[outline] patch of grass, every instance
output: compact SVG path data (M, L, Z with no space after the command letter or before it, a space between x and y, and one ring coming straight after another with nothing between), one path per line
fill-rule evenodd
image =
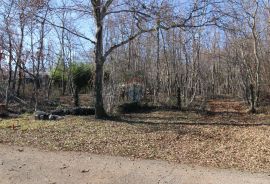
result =
M28 114L25 114L20 117L21 118L11 119L7 119L0 121L0 129L13 129L13 126L15 129L26 130L33 130L38 129L40 128L49 126L49 124L48 122L33 120L35 119Z

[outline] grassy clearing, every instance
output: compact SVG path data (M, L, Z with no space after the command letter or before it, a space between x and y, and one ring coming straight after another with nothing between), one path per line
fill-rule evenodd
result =
M268 123L269 115L226 114L220 114L208 116L194 113L167 111L159 111L145 114L132 114L124 116L118 121L98 121L91 117L67 117L63 120L55 122L43 121L36 121L31 117L27 115L18 119L0 121L0 143L7 144L25 146L31 146L48 150L77 151L83 151L98 154L103 154L121 156L126 156L135 158L158 159L178 162L181 163L222 168L236 168L241 170L270 172L270 127ZM250 124L262 124L266 125L254 126ZM248 126L237 126L238 124ZM15 128L13 131L13 124Z

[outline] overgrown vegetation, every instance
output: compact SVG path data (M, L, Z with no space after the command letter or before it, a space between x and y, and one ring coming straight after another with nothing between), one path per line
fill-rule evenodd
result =
M80 91L84 88L90 87L91 89L93 86L93 78L94 74L93 73L93 69L89 64L85 63L73 63L71 67L72 80L74 89L74 104L75 106L79 106L79 95Z
M93 80L94 76L93 69L92 65L90 65L86 63L78 63L74 62L70 67L65 69L71 72L67 73L63 73L63 69L61 66L63 65L58 66L51 71L51 77L54 83L55 84L60 86L60 80L61 82L64 77L64 84L65 82L66 84L69 79L72 81L71 85L73 96L74 106L79 106L79 93L84 89L89 88L93 88Z

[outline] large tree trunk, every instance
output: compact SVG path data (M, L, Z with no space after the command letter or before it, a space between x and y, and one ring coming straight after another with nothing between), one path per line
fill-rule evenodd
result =
M103 93L102 95L103 89L103 62L99 62L101 63L96 63L96 67L95 76L96 74L95 81L95 89L96 97L95 108L96 112L95 113L95 117L98 119L106 118L107 116L106 112L104 108L103 99Z
M104 108L103 99L103 68L105 60L105 58L103 55L103 16L101 10L101 2L97 1L95 5L96 9L95 10L95 16L97 29L96 32L96 39L95 58L96 67L95 74L95 93L96 97L95 106L95 118L99 119L106 118L107 114Z

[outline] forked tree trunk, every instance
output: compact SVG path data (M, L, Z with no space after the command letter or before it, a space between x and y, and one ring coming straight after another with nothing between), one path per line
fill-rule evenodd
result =
M251 98L251 107L250 111L253 113L257 112L255 108L258 106L259 95L260 85L260 77L261 77L260 73L261 67L261 63L259 55L259 40L257 28L257 20L256 18L258 13L259 5L258 1L256 1L256 8L254 13L252 16L253 21L252 26L253 45L253 51L255 58L256 67L255 76L255 86L251 85L250 84Z

